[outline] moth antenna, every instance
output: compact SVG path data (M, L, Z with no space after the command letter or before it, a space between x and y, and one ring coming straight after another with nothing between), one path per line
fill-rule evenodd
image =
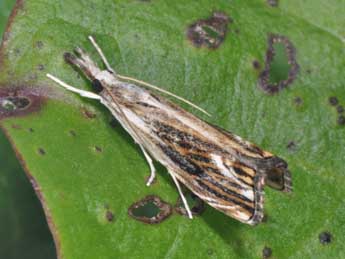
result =
M94 38L91 35L87 37L89 38L89 39L96 50L100 56L108 71L113 72L111 73L116 74L112 67L110 65L105 56L103 52L99 46L96 42Z
M145 82L137 79L121 75L117 74L116 76L121 79L126 80L132 81L140 84L151 88L171 96L185 103L186 103L194 108L195 108L202 112L208 116L211 117L211 114L210 114L206 111L200 107L185 99L170 92L166 90L160 88L156 86Z
M79 89L69 85L66 83L62 81L56 77L48 73L46 76L61 86L68 90L78 94L83 97L88 97L86 98L101 100L101 97L98 95L91 92Z
M156 90L164 93L184 102L197 109L207 115L211 117L211 114L210 114L206 111L200 107L185 99L170 92L166 90L164 90L158 87L140 80L120 75L117 75L120 79L132 81L138 83ZM110 65L105 56L103 52L93 37L90 35L88 37L94 47L100 56L108 71L109 71L116 75L115 71L113 69Z

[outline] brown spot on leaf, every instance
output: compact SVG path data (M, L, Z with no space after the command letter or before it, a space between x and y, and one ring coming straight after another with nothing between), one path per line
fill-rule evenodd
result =
M43 64L39 64L38 66L37 64L37 68L39 71L43 71L45 68L45 66Z
M19 125L17 124L13 124L10 126L14 129L21 129L23 128Z
M299 66L296 60L296 50L294 46L290 40L285 36L280 35L270 34L268 38L268 47L266 53L265 68L259 77L258 84L262 90L269 94L275 94L282 90L293 83L297 76L299 70Z
M339 102L337 97L333 96L330 96L328 100L330 105L332 106L336 106L338 103Z
M184 193L185 196L187 200L187 202L190 208L193 215L199 215L204 212L205 208L205 203L197 196L193 193L188 191L189 192ZM175 211L180 214L186 216L188 216L187 212L182 201L181 197L179 197L176 203L175 207Z
M44 43L41 41L37 41L35 44L35 45L38 49L42 49L44 47Z
M254 60L252 64L254 68L254 69L259 70L261 67L261 65L259 61L258 60Z
M92 112L85 108L81 108L81 111L84 116L85 117L89 119L94 119L96 116L96 114Z
M103 149L101 147L97 146L93 147L95 148L95 152L96 151L99 153L103 152Z
M342 105L338 105L336 108L338 113L343 113L344 111L344 107Z
M38 153L41 155L45 155L46 153L46 151L42 148L38 148Z
M160 199L160 197L153 195L149 195L144 198L133 204L129 207L128 212L129 216L139 221L150 224L156 224L161 222L167 218L171 215L172 211L171 205L167 203Z
M272 249L268 247L264 247L262 251L262 258L265 259L270 258L272 255Z
M70 130L69 132L70 136L75 137L76 136L76 132L74 130Z
M8 88L0 87L0 119L7 118L5 117L22 116L31 113L40 109L42 104L44 100L44 97L38 94L38 90L30 88L18 87Z
M320 233L319 236L319 240L321 244L325 245L331 243L332 239L332 236L330 232L325 231L325 232Z
M301 106L303 103L303 99L302 98L297 96L298 97L295 97L293 101L296 106Z
M107 210L105 216L108 222L112 222L114 219L114 214L109 210Z
M211 49L215 49L219 47L225 39L228 29L228 25L232 20L225 14L221 12L214 12L212 16L206 19L201 19L190 25L187 30L187 38L191 41L194 46L198 47L205 47Z
M345 125L345 116L344 115L340 115L340 117L339 115L337 121L338 125L342 125L341 126Z
M287 147L287 149L291 152L293 152L297 150L297 146L295 142L293 141L289 141L289 142L286 147Z
M278 5L278 0L267 0L267 4L272 7L277 7Z

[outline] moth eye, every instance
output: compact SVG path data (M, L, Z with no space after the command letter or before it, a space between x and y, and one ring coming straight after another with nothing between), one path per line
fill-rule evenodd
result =
M94 79L92 82L92 87L94 92L98 93L102 91L103 89L103 87L101 83L98 79Z

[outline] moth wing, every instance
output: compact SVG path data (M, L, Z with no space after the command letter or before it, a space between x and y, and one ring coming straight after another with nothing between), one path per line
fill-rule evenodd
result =
M263 214L263 193L264 177L251 168L215 153L201 154L192 153L192 149L183 154L167 145L166 147L161 147L163 151L168 157L167 161L173 161L164 165L175 174L176 178L195 194L211 206L236 219L242 222L253 225L258 223L262 220Z

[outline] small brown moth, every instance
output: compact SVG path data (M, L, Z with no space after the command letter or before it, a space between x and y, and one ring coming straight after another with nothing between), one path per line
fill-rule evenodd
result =
M265 184L278 190L291 192L291 177L287 164L284 160L225 130L204 121L174 104L168 100L132 83L125 82L132 81L174 96L203 111L202 109L183 99L168 92L146 83L135 79L119 75L111 68L102 51L93 38L89 38L104 62L107 70L101 70L81 48L75 48L76 55L65 52L64 57L67 62L77 67L93 82L93 86L97 93L93 93L75 88L47 73L47 76L65 88L82 96L98 100L107 107L140 147L151 169L151 175L146 185L150 185L155 177L155 170L151 156L165 166L176 185L189 217L192 218L192 214L180 187L179 182L183 184L196 195L213 207L242 222L252 225L259 223L263 217L263 188Z

